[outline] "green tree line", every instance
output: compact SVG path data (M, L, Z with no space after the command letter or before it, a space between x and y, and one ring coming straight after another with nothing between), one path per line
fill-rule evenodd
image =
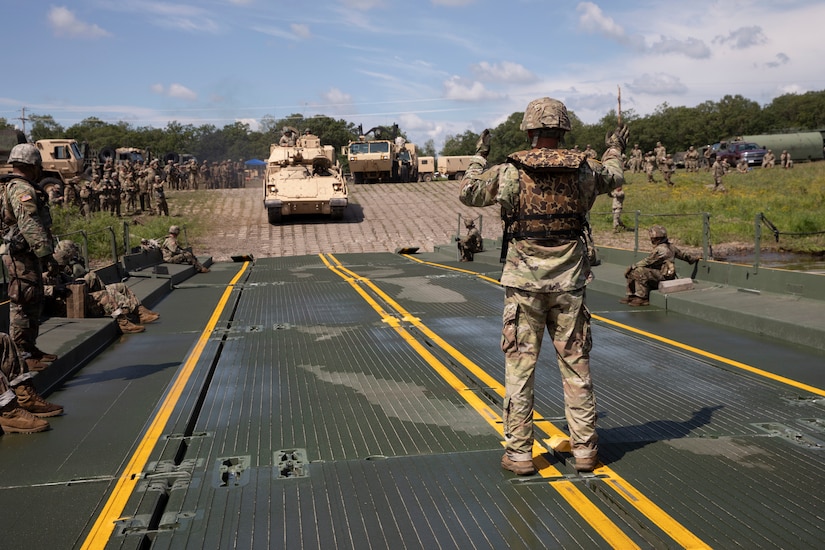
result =
M219 128L208 123L198 126L171 121L165 128L137 127L125 122L111 123L92 117L65 128L47 114L31 114L30 134L32 140L51 138L73 138L95 150L124 146L148 149L153 156L162 157L170 152L191 154L202 160L268 158L270 144L279 142L283 127L290 126L301 132L308 129L340 153L341 147L357 137L363 129L351 122L322 115L307 117L296 113L280 119L267 115L261 119L258 129L253 131L248 123L238 122ZM640 116L633 109L622 112L622 119L631 127L631 143L638 143L643 150L651 150L659 140L671 151L684 151L690 146L700 147L739 135L819 130L825 128L825 91L800 94L784 94L763 106L740 95L727 95L718 101L707 101L694 107L673 107L663 102L650 115ZM617 112L612 110L594 124L584 124L574 112L570 113L572 130L565 139L568 146L579 145L582 149L588 144L601 153L605 136L617 126ZM525 133L519 130L523 113L519 111L512 114L502 123L493 129L491 162L500 162L511 152L529 147ZM478 134L468 130L460 135L448 135L442 150L436 153L433 139L419 145L420 155L465 155L474 153ZM13 126L0 116L0 129Z

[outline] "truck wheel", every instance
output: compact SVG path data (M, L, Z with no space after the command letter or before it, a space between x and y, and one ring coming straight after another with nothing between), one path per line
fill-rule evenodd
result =
M410 181L410 171L408 166L404 165L400 167L400 181L404 183L409 183Z
M334 220L342 220L344 215L345 207L337 206L339 207L332 207L331 210L331 219Z
M423 179L424 182L431 182L433 178L432 179L432 174L428 173L426 174L424 174Z
M59 196L62 196L63 192L63 184L61 180L57 178L53 177L47 177L41 180L41 186L48 196L54 193Z
M281 222L282 217L280 208L267 208L268 219L269 224L276 224Z
M365 180L364 173L354 173L352 174L353 178L355 184L363 184Z
M453 178L453 179L458 180L459 180L463 179L464 175L464 172L462 171L458 171L460 172L456 172Z

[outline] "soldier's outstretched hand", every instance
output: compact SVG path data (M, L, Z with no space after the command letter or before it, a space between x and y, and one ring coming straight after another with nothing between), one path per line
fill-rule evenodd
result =
M477 142L476 147L476 154L485 158L489 155L490 149L491 134L489 129L485 129L480 136Z
M611 133L607 133L605 139L605 143L608 148L613 147L618 148L621 152L625 152L626 145L629 135L629 130L626 124L623 124Z

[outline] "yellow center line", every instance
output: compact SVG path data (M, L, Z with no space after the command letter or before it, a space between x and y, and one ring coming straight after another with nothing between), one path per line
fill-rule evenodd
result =
M107 544L114 530L115 524L120 517L140 478L141 473L161 436L174 409L183 392L206 345L227 303L235 285L250 263L246 261L229 283L194 348L187 358L162 402L157 413L125 468L85 541L82 547L84 550L103 549Z
M390 315L357 283L364 283L402 316L404 320L413 323L417 328L426 329L429 334L435 335L408 312L366 278L359 276L343 266L332 254L326 254L335 262L334 266L323 254L319 256L326 266L352 286L399 335L475 410L493 427L500 437L504 439L503 424L500 415L490 407L473 391L468 390L465 383L454 374L408 331L397 322L389 322ZM638 548L634 541L629 537L596 506L573 482L565 480L563 474L546 460L543 455L549 451L536 441L533 448L534 460L542 477L562 480L550 484L594 529L611 547L625 549ZM465 364L471 365L480 372L484 372L456 350L450 346L448 347L463 359L455 358ZM501 386L485 373L485 377L490 379L493 388ZM440 342L447 343L436 336Z
M633 488L631 484L607 466L601 464L593 473L614 482L607 485L624 498L640 512L659 527L679 544L686 548L710 548L707 544L702 541L639 491ZM546 433L551 437L544 441L549 445L549 441L555 436L567 437L565 433L551 422L543 418L538 412L534 410L534 424L536 428ZM479 376L480 380L494 389L499 395L504 396L504 388L485 373L483 377ZM478 276L477 273L429 262L424 262L406 255L410 259L436 267L465 272ZM455 358L463 365L470 360L459 353ZM478 377L477 371L485 372L475 365L471 371ZM430 336L440 347L443 341L437 337ZM480 276L480 278L499 284L498 280ZM443 347L452 356L452 346ZM610 323L623 326L618 323Z

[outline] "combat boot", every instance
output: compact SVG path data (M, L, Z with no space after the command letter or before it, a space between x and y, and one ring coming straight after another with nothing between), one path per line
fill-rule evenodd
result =
M52 417L62 414L64 410L63 407L46 401L39 395L30 381L26 381L13 388L16 395L19 406L39 418Z
M34 358L30 357L25 359L25 362L29 371L38 372L44 370L50 366L50 364Z
M139 333L145 330L144 326L132 323L125 315L121 315L117 317L117 321L120 331L125 334Z
M47 421L37 417L19 406L16 400L14 400L0 409L0 426L5 434L14 433L32 433L41 432L49 429L50 425Z
M501 460L501 464L502 468L513 472L519 475L531 475L535 473L536 469L532 461L532 460L519 461L513 460L505 453Z
M196 268L199 273L207 273L211 271L210 268L201 265Z
M146 324L151 323L157 320L161 315L149 309L142 305L140 305L138 311L140 324Z
M574 457L575 462L574 467L577 471L582 472L592 472L595 468L599 462L597 454L593 453L591 456L585 457L577 456L579 457Z
M46 353L36 347L31 354L30 356L43 362L53 362L57 360L58 356L54 354Z
M641 297L635 296L627 302L627 305L635 307L644 306L649 306L649 300Z
M634 297L633 295L629 295L619 300L619 303L624 304L628 304Z

